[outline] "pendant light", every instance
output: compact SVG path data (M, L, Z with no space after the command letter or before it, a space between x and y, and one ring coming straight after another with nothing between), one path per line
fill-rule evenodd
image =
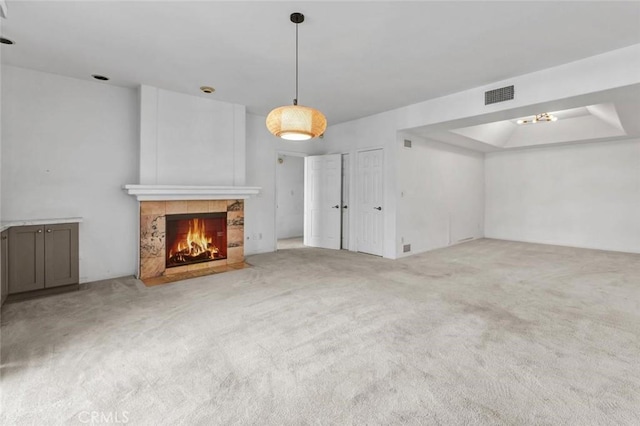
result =
M298 105L298 25L304 21L304 15L300 13L292 13L289 18L296 26L296 79L295 98L292 105L283 106L273 109L266 118L266 125L269 131L274 135L281 138L291 140L306 140L317 137L323 134L327 125L326 117L318 110L310 107Z

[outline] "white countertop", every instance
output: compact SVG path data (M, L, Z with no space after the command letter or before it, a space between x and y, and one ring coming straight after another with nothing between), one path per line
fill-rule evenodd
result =
M39 219L15 220L9 220L0 222L0 231L3 231L11 227L18 226L41 225L55 224L70 223L79 223L83 221L82 217L69 217L65 218L61 218Z

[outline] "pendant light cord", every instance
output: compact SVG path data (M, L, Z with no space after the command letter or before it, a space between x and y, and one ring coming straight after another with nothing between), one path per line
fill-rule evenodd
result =
M294 105L298 105L298 27L299 23L296 23L296 59L295 68L296 80L295 94Z

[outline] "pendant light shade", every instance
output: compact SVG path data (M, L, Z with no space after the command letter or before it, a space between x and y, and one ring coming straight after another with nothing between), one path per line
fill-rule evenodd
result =
M274 135L281 138L289 140L306 140L317 137L323 134L326 129L327 123L325 116L318 110L310 107L298 105L298 24L304 22L304 15L300 13L293 13L290 17L291 22L296 23L296 96L293 102L293 105L283 106L273 109L266 118L266 125L268 130Z
M307 140L322 135L326 129L327 123L325 116L319 111L313 108L297 105L290 105L276 108L269 113L266 120L266 125L269 131L274 135L281 138L291 140Z

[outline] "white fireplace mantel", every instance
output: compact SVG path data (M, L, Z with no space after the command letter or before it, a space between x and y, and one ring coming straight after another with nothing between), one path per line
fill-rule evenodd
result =
M246 199L259 194L261 187L227 186L194 186L172 185L150 185L128 184L122 187L128 194L136 197L138 201L157 201L180 200L212 200L235 199Z

